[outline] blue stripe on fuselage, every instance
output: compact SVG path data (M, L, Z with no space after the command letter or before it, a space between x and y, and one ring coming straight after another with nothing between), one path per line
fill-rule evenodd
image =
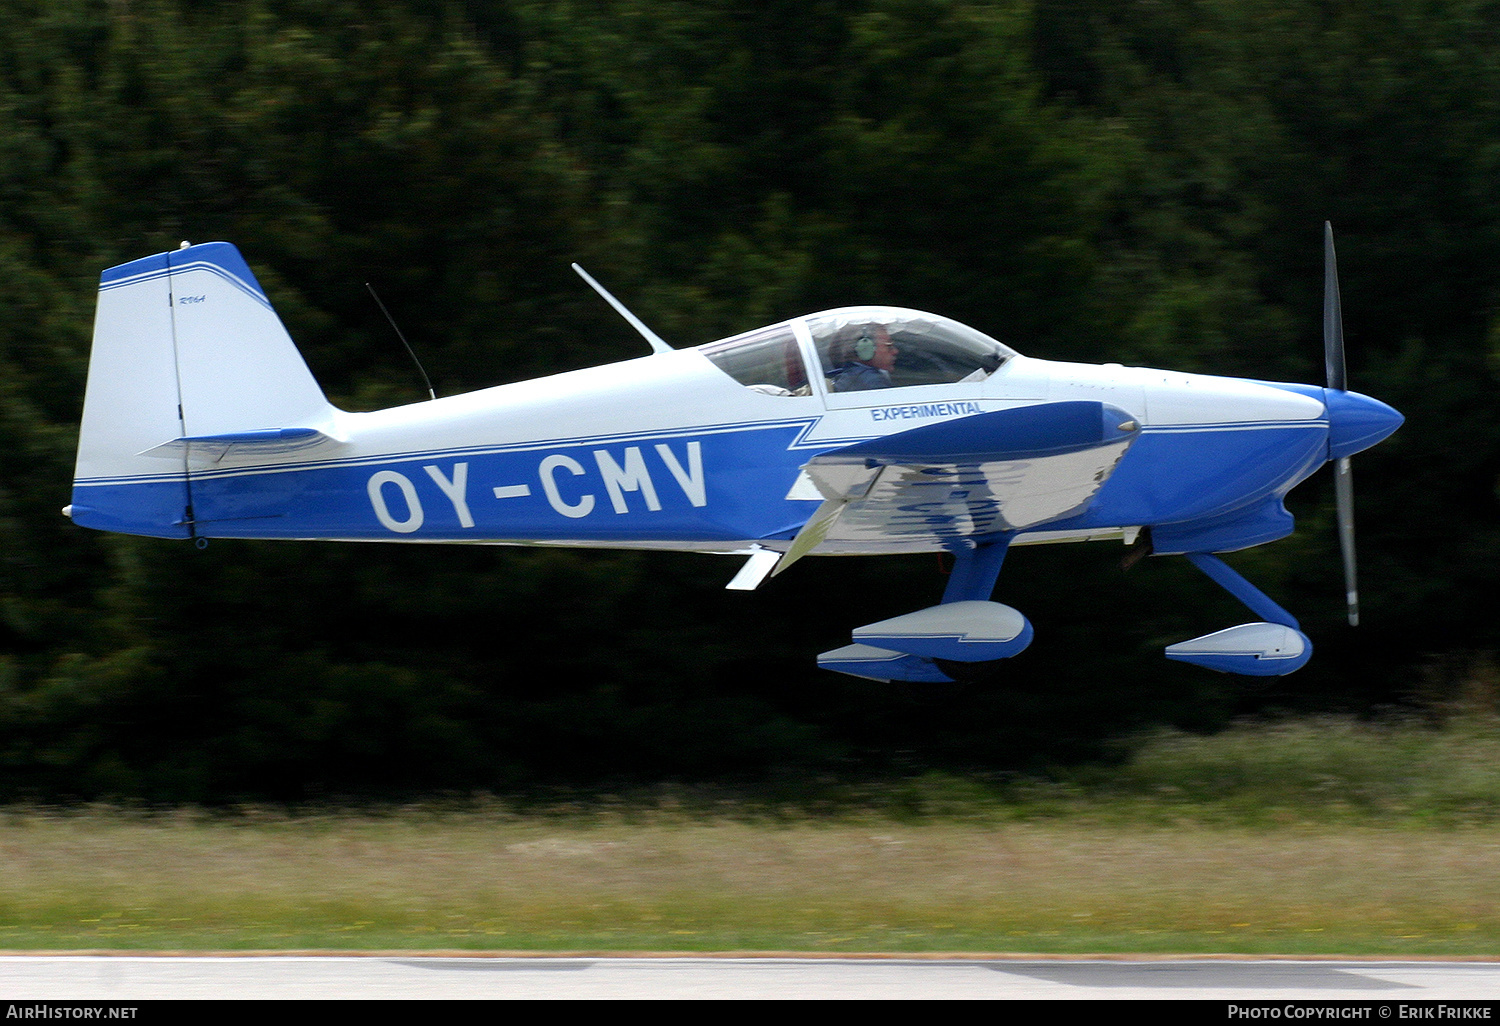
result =
M1049 530L1171 523L1218 515L1288 490L1323 463L1327 454L1327 423L1322 421L1253 425L1207 425L1196 428L1145 429L1084 513L1063 523L1046 525Z
M807 421L711 428L696 434L654 433L498 448L435 451L274 468L218 469L191 478L195 532L207 537L334 538L404 541L535 540L708 542L791 536L814 510L815 503L784 498L805 461L821 449L803 446ZM1047 530L1173 523L1218 515L1285 491L1324 461L1328 439L1325 421L1146 429L1082 515L1046 525ZM182 479L78 482L74 490L75 520L83 526L150 535L185 536Z
M802 421L735 431L542 445L520 450L427 454L263 472L222 470L191 478L195 533L207 537L354 538L397 540L575 539L593 541L715 541L765 537L796 529L811 510L808 502L783 499L810 453L790 448L806 430ZM154 533L163 509L183 494L181 482L79 483L74 504L111 512L109 530L137 520L136 533Z

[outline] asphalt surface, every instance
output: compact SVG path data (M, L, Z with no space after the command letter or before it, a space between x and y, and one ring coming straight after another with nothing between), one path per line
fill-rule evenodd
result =
M1220 999L1228 1001L1354 1001L1371 1005L1370 1018L1400 1017L1401 1002L1500 1001L1500 962L1153 959L1149 960L656 957L490 957L265 955L229 956L0 955L0 1003L23 1001L117 1001L179 999L1040 999Z

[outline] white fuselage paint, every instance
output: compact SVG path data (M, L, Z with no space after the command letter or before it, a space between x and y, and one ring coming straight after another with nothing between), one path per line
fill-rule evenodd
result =
M1310 397L1249 381L1109 365L1099 366L1015 357L988 380L972 385L973 399L941 398L957 386L924 386L863 393L857 399L866 405L829 409L823 396L770 396L739 386L695 351L685 350L373 413L339 414L327 433L347 440L339 462L383 462L393 455L523 448L537 453L533 480L470 485L467 461L437 461L424 467L466 529L473 527L472 500L502 501L529 496L538 487L552 510L569 520L661 509L661 488L678 490L695 508L707 505L707 479L720 468L705 465L700 441L648 442L651 434L711 432L764 423L808 421L798 445L818 450L977 413L1047 401L1097 398L1133 412L1145 430L1232 430L1293 423L1315 424L1324 416L1323 404ZM425 519L415 488L401 473L372 467L369 494L377 517L395 535L411 535ZM640 444L599 446L599 439L613 436ZM1072 540L1039 530L1034 541ZM648 548L679 547L654 540ZM888 542L867 551L892 551ZM703 549L702 543L684 543L681 548ZM613 544L599 540L578 540L582 544ZM860 551L837 544L828 550ZM1100 538L1098 529L1079 535ZM561 529L557 542L570 541Z
M710 505L710 481L737 468L712 465L700 439L718 433L796 427L794 447L807 455L928 424L1036 403L1081 399L1105 401L1133 413L1145 431L1255 430L1270 425L1319 425L1325 416L1323 403L1304 395L1244 380L1108 365L1060 363L1014 355L984 381L905 387L840 394L827 393L816 374L811 395L772 396L740 385L696 350L680 350L373 412L349 413L327 407L318 422L297 424L326 434L331 444L296 458L235 450L194 473L206 477L291 473L319 466L367 467L368 506L393 541L423 541L423 526L432 523L432 485L463 532L474 530L482 503L511 503L540 493L557 519L556 534L525 542L732 552L757 539L716 542L613 538L570 531L569 524L660 510L667 489L697 509ZM95 478L142 481L171 470L162 460L142 456L109 456L109 465L89 466ZM474 457L503 452L532 454L528 477L497 480L475 478ZM833 540L816 550L825 553L917 551L932 545L890 539L866 543ZM771 499L818 499L791 475ZM1069 536L1042 530L1017 542L1074 540ZM392 467L395 462L418 462L422 472L412 475ZM140 451L165 440L143 437ZM473 540L504 544L506 537L479 537ZM1093 528L1077 538L1109 536ZM1137 525L1119 524L1127 534Z

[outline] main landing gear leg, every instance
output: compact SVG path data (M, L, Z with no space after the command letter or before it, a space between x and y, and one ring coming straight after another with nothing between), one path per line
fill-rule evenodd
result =
M1206 575L1243 603L1249 610L1267 621L1241 625L1170 646L1164 651L1168 658L1191 663L1224 672L1256 676L1275 676L1288 674L1304 666L1312 654L1312 643L1301 631L1297 620L1217 556L1207 553L1189 553L1185 556Z
M988 601L992 594L1011 541L1011 535L1004 535L996 540L979 544L972 544L953 552L955 562L941 601L943 605L959 601Z

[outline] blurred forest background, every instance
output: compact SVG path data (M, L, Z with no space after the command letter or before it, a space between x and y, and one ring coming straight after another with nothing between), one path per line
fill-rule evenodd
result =
M1494 708L1500 451L1500 4L1489 0L606 0L0 0L0 800L294 801L679 783L794 788L807 781L1029 771L1101 759L1155 724L1210 732L1245 714ZM879 684L817 671L814 653L847 643L849 628L935 602L944 583L936 558L813 559L751 594L722 591L738 561L702 556L494 548L215 541L210 547L90 533L64 520L98 276L103 268L191 241L232 240L243 250L332 400L352 410L420 400L421 382L363 286L374 282L444 394L641 355L646 347L567 268L579 260L674 345L693 345L830 305L883 303L927 309L970 323L1029 355L1321 383L1321 229L1327 218L1337 231L1352 385L1405 412L1404 430L1355 462L1365 626L1346 627L1327 471L1292 494L1298 534L1230 560L1301 618L1319 653L1300 674L1259 685L1164 660L1161 646L1242 621L1239 606L1180 559L1151 559L1122 574L1117 543L1015 550L995 596L1029 614L1038 639L997 684L949 689Z

